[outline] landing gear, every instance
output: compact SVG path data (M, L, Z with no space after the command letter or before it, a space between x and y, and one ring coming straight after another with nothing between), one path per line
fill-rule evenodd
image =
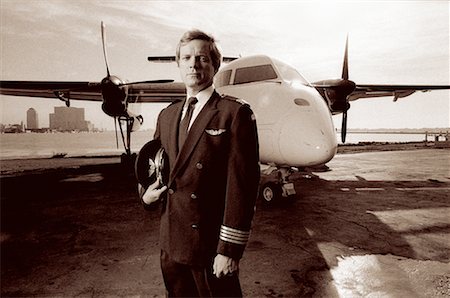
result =
M121 157L121 163L124 167L133 169L134 167L137 156L136 152L129 155L125 153L122 153L120 159Z
M268 169L269 172L277 171L277 182L272 181L268 182L263 185L261 189L260 196L264 203L268 204L272 204L278 201L283 198L288 198L293 197L296 193L293 183L289 181L289 176L293 173L293 169L284 167L282 168L277 168L273 167Z
M134 170L134 165L138 154L131 152L131 132L135 130L136 125L137 123L139 127L142 124L143 120L142 116L131 116L127 114L118 117L117 122L119 125L121 135L125 152L121 156L121 164ZM125 124L126 128L125 133L123 129L123 124ZM116 130L116 139L117 137L117 128Z
M127 155L131 157L131 150L130 146L131 140L131 133L135 118L127 116L120 116L118 117L118 121L122 138L124 149L125 147L126 155ZM122 127L122 123L126 123L126 135L125 135Z
M269 204L277 200L281 197L282 191L282 189L280 185L274 182L269 182L264 184L261 190L261 197L265 203Z

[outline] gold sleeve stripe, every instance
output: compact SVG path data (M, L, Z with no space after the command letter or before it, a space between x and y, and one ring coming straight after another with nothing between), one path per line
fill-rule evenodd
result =
M235 229L222 225L220 228L220 231L223 231L232 234L240 235L244 236L248 236L250 235L250 231L246 231Z
M221 234L220 239L221 240L227 242L236 244L241 245L246 245L247 242L243 241L239 241L224 237Z
M248 241L250 233L251 232L245 231L243 231L227 227L222 225L219 238L223 241L241 245L246 245Z
M243 235L248 236L250 235L250 231L245 231L236 229L222 225L221 227L221 231L225 231L231 233L239 235Z
M225 238L233 239L237 241L244 241L248 240L248 237L240 237L229 234L222 232L221 231L220 235Z

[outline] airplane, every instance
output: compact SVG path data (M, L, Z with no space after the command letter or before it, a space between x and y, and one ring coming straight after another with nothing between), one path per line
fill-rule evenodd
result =
M226 57L224 61L229 62L219 70L214 79L214 86L219 93L230 95L243 100L250 105L256 117L260 150L260 163L269 165L269 171L278 170L278 181L265 183L261 188L261 198L268 203L273 202L282 197L288 197L296 194L293 183L288 180L295 169L324 165L334 157L337 151L336 131L331 116L342 112L343 116L341 132L342 142L345 143L347 124L347 112L350 107L350 101L371 97L393 96L395 101L419 91L450 89L450 85L363 85L357 84L349 79L348 56L348 37L345 48L342 75L340 79L326 80L310 83L295 69L289 65L269 56L259 55L236 58ZM137 129L143 120L142 116L132 114L128 109L129 103L158 102L169 102L186 98L185 84L171 80L160 80L128 82L110 74L107 57L105 35L105 26L102 21L101 28L103 52L108 75L99 82L15 81L0 81L0 94L7 95L52 98L59 98L69 107L72 100L102 101L102 109L106 114L115 118L119 124L125 152L122 156L122 161L135 159L136 154L131 152L131 132ZM150 62L175 62L175 56L147 57ZM126 136L123 131L122 124L126 124Z

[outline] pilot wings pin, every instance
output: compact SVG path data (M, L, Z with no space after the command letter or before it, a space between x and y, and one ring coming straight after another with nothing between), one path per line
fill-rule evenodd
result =
M206 129L205 132L212 136L217 136L222 134L227 131L225 130L227 129Z

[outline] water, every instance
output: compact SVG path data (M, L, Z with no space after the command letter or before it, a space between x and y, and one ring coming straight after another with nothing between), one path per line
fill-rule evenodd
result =
M425 133L408 133L403 134L397 133L347 133L346 138L346 144L355 144L361 142L421 142L425 140ZM339 132L337 135L339 145L342 144L341 139L341 135ZM428 141L432 141L432 136L428 136Z
M115 132L88 133L33 133L11 134L0 134L0 159L26 158L45 157L51 157L58 154L66 154L67 157L74 156L119 155L124 152L121 137L119 131L119 149L116 148ZM373 142L417 142L424 141L426 135L422 134L378 134L356 133L348 133L346 143ZM132 152L138 152L143 145L153 137L153 131L150 130L146 131L140 131L132 133ZM337 137L340 143L340 133Z
M115 132L88 133L32 133L10 134L0 134L0 159L28 158L43 157L51 157L58 154L66 154L66 156L78 156L115 155L119 155L124 152L122 140L119 131L118 135L119 147L117 150L116 143ZM136 153L148 141L152 139L153 135L153 131L139 131L132 134L132 151Z

